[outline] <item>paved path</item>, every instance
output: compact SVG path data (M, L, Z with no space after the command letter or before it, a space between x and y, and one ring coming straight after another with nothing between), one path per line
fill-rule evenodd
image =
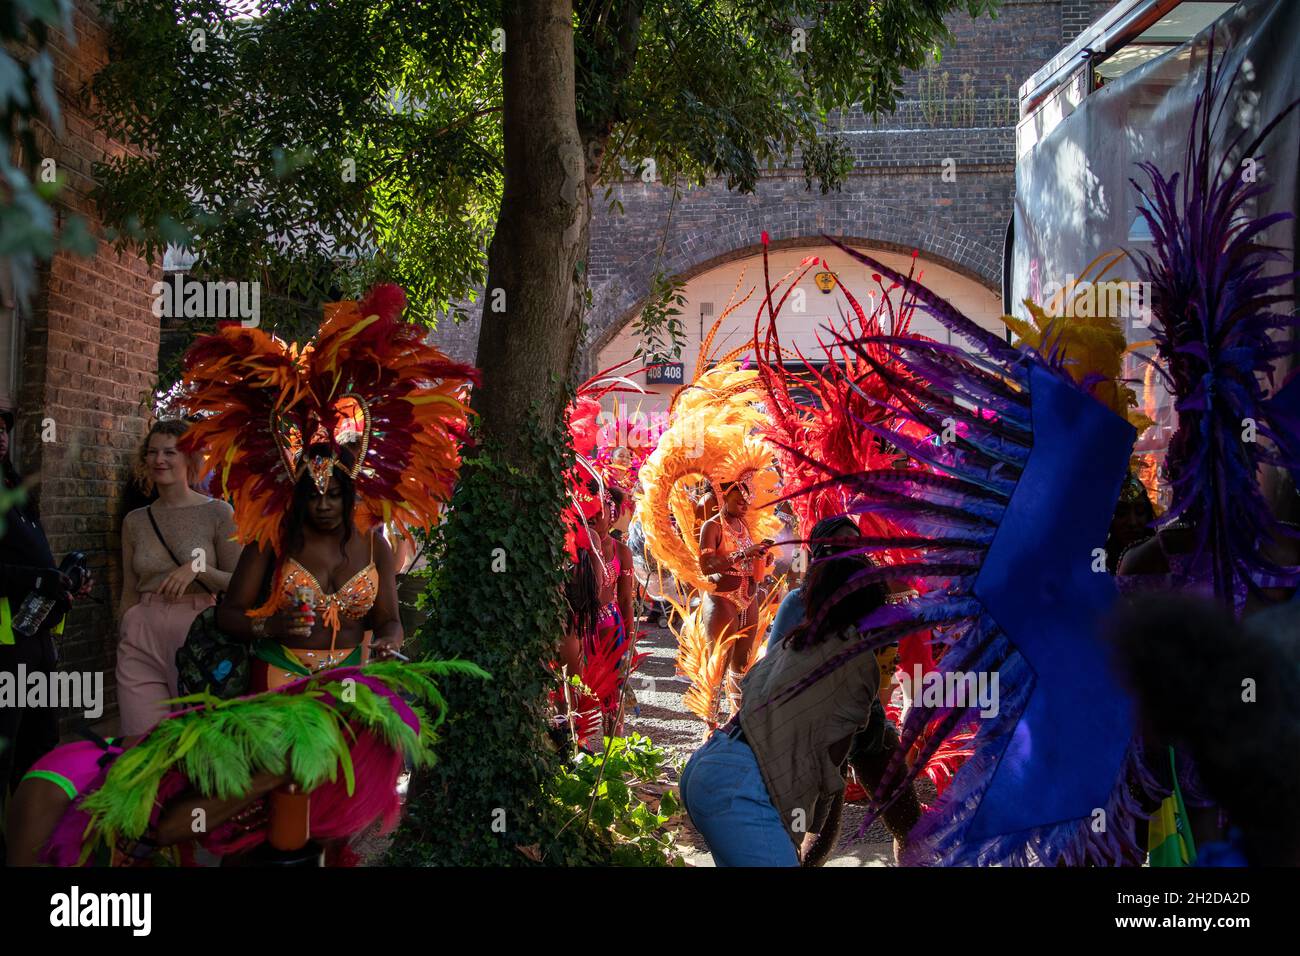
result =
M686 679L675 675L676 640L666 628L649 628L638 644L638 650L648 654L631 681L637 697L637 710L625 719L625 727L648 736L658 745L674 752L679 758L679 766L671 774L674 781L685 759L703 743L706 735L704 724L682 705L682 695L689 685ZM893 866L893 841L880 823L876 824L860 839L859 832L864 813L859 806L851 805L845 809L842 832L837 847L827 866ZM683 813L680 818L678 841L689 865L712 866L713 862L705 844Z

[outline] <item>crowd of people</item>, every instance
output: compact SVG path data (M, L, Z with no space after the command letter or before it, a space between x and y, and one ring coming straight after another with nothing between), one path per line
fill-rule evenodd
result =
M1182 195L1152 166L1142 211L1159 243L1133 266L1152 289L1154 359L1178 418L1158 473L1134 449L1149 422L1118 370L1129 345L1114 315L1062 321L1084 284L1069 283L1027 323L1008 317L1015 344L975 323L919 280L842 245L874 275L870 310L840 282L848 316L827 331L821 358L792 368L778 332L780 307L817 258L764 288L751 341L727 356L710 354L715 331L750 295L728 307L703 342L694 377L671 397L669 424L649 450L602 445L597 424L608 396L639 390L622 365L582 384L565 417L576 459L565 479L566 614L553 650L552 736L578 760L623 732L647 589L663 601L702 738L680 774L682 804L718 865L819 866L834 852L846 802L861 801L889 829L901 864L1300 865L1300 677L1300 528L1292 523L1300 461L1300 378L1288 378L1295 351L1273 250L1249 241L1258 228L1233 218L1251 192L1212 165L1193 132L1187 168L1206 188ZM303 349L233 324L199 340L187 355L181 393L187 416L153 422L138 453L138 500L122 520L116 666L118 732L60 744L56 707L0 707L7 862L14 864L251 862L272 853L349 863L351 838L398 815L397 776L426 759L444 706L433 679L453 672L484 676L466 662L406 661L397 587L415 530L435 527L452 497L477 371L450 361L403 321L401 290L380 285L364 301L336 303ZM0 547L0 672L54 671L63 619L93 584L78 553L57 562L8 452L14 416L3 412L0 448L7 507ZM917 310L933 315L963 347L912 334ZM186 825L198 809L208 822L200 833Z
M311 349L299 353L260 331L230 326L196 343L185 370L190 418L163 418L152 424L141 447L131 489L137 500L122 520L116 675L119 726L109 738L83 726L76 741L59 745L59 707L3 707L5 827L9 864L194 862L202 854L234 864L269 844L284 851L300 850L307 841L276 837L286 826L328 841L331 860L347 860L346 839L397 816L397 774L428 757L432 737L421 728L445 706L429 678L467 665L430 662L390 669L405 639L398 612L397 575L411 554L412 529L433 527L454 483L467 411L465 390L476 374L425 344L422 330L399 321L405 298L394 286L379 286L366 300L333 306ZM54 640L74 599L88 595L92 580L56 568L33 504L24 500L5 513L0 667L50 672L58 666ZM6 412L0 438L6 491L23 485L6 454L14 417ZM30 628L18 604L41 598L51 606ZM269 367L298 387L287 392L258 376ZM378 415L396 424L393 441L369 426ZM369 691L358 706L355 687L340 695L340 681L361 682ZM142 764L153 774L154 795L138 788ZM197 836L188 823L200 808L207 825ZM351 782L339 778L340 759L354 768ZM379 459L398 477L375 477ZM176 748L179 733L194 738Z

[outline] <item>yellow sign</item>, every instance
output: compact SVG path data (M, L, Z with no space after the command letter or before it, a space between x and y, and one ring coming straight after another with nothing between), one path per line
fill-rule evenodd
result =
M836 284L836 278L834 274L828 271L817 272L814 278L816 284L820 291L825 294L829 294L834 288Z

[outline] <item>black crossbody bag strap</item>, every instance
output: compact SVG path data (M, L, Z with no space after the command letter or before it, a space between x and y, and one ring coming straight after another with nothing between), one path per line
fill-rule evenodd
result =
M183 563L176 556L163 536L158 524L152 512L151 506L147 506L146 511L153 529L158 539L162 544L173 561L179 566ZM215 593L196 577L195 582L199 584L205 592L211 595Z

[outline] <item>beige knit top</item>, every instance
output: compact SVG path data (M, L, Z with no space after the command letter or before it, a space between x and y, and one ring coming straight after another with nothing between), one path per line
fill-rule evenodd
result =
M152 505L153 515L168 546L180 561L190 563L201 553L206 567L189 586L187 593L205 594L201 581L213 594L226 589L242 549L234 538L236 532L231 505L216 499L208 499L200 504L170 508L156 502ZM125 557L122 608L126 609L138 602L140 593L154 592L178 565L170 556L151 525L147 508L139 508L129 513L123 522L122 537Z

